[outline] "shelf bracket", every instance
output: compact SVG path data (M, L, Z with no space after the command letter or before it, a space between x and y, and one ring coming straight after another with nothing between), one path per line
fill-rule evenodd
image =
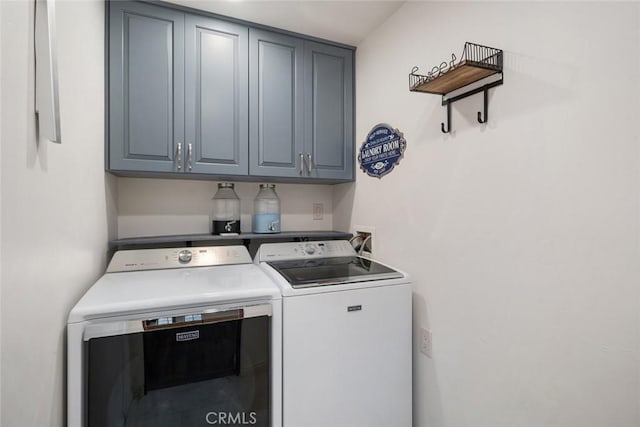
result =
M441 123L441 129L443 133L449 133L451 130L451 104L457 101L482 92L484 97L484 112L477 112L477 118L478 122L485 125L488 121L488 93L489 89L503 84L504 80L501 72L498 80L483 85L474 89L469 90L458 95L449 98L446 94L442 96L442 106L447 106L447 128L445 129L444 123Z
M451 107L450 102L446 102L447 112L447 126L445 131L445 124L441 122L441 131L444 133L449 133L451 129Z

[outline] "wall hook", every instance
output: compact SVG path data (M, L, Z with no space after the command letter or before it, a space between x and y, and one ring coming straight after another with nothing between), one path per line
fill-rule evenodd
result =
M484 124L488 122L488 87L485 87L483 91L484 95L484 121L482 117L482 112L478 112L477 115L477 119L480 124Z
M441 123L441 131L444 133L449 133L451 129L451 107L450 102L447 102L447 126L445 131L445 124L443 123Z

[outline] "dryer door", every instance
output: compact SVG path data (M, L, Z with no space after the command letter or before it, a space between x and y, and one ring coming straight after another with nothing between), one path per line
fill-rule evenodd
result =
M95 325L85 330L85 352L87 359L87 423L88 427L161 426L203 426L220 424L270 426L269 396L270 384L270 306L264 305L247 311L242 309L209 312L125 322L114 322Z

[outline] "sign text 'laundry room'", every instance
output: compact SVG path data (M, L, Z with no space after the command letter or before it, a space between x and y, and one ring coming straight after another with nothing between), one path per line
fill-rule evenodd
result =
M369 133L365 141L360 148L358 155L358 159L361 169L370 176L380 178L390 172L399 162L403 155L406 148L406 141L403 136L402 132L386 124L377 124Z

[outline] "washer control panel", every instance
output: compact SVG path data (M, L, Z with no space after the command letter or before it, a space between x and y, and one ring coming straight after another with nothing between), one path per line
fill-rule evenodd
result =
M123 250L115 253L108 266L107 272L137 271L180 268L238 264L245 264L253 262L245 246L216 246L211 247L167 248L155 249Z
M258 251L256 258L256 262L277 261L304 259L337 257L350 256L355 256L356 252L348 241L342 240L335 240L331 241L297 242L275 243L269 243L261 245Z

